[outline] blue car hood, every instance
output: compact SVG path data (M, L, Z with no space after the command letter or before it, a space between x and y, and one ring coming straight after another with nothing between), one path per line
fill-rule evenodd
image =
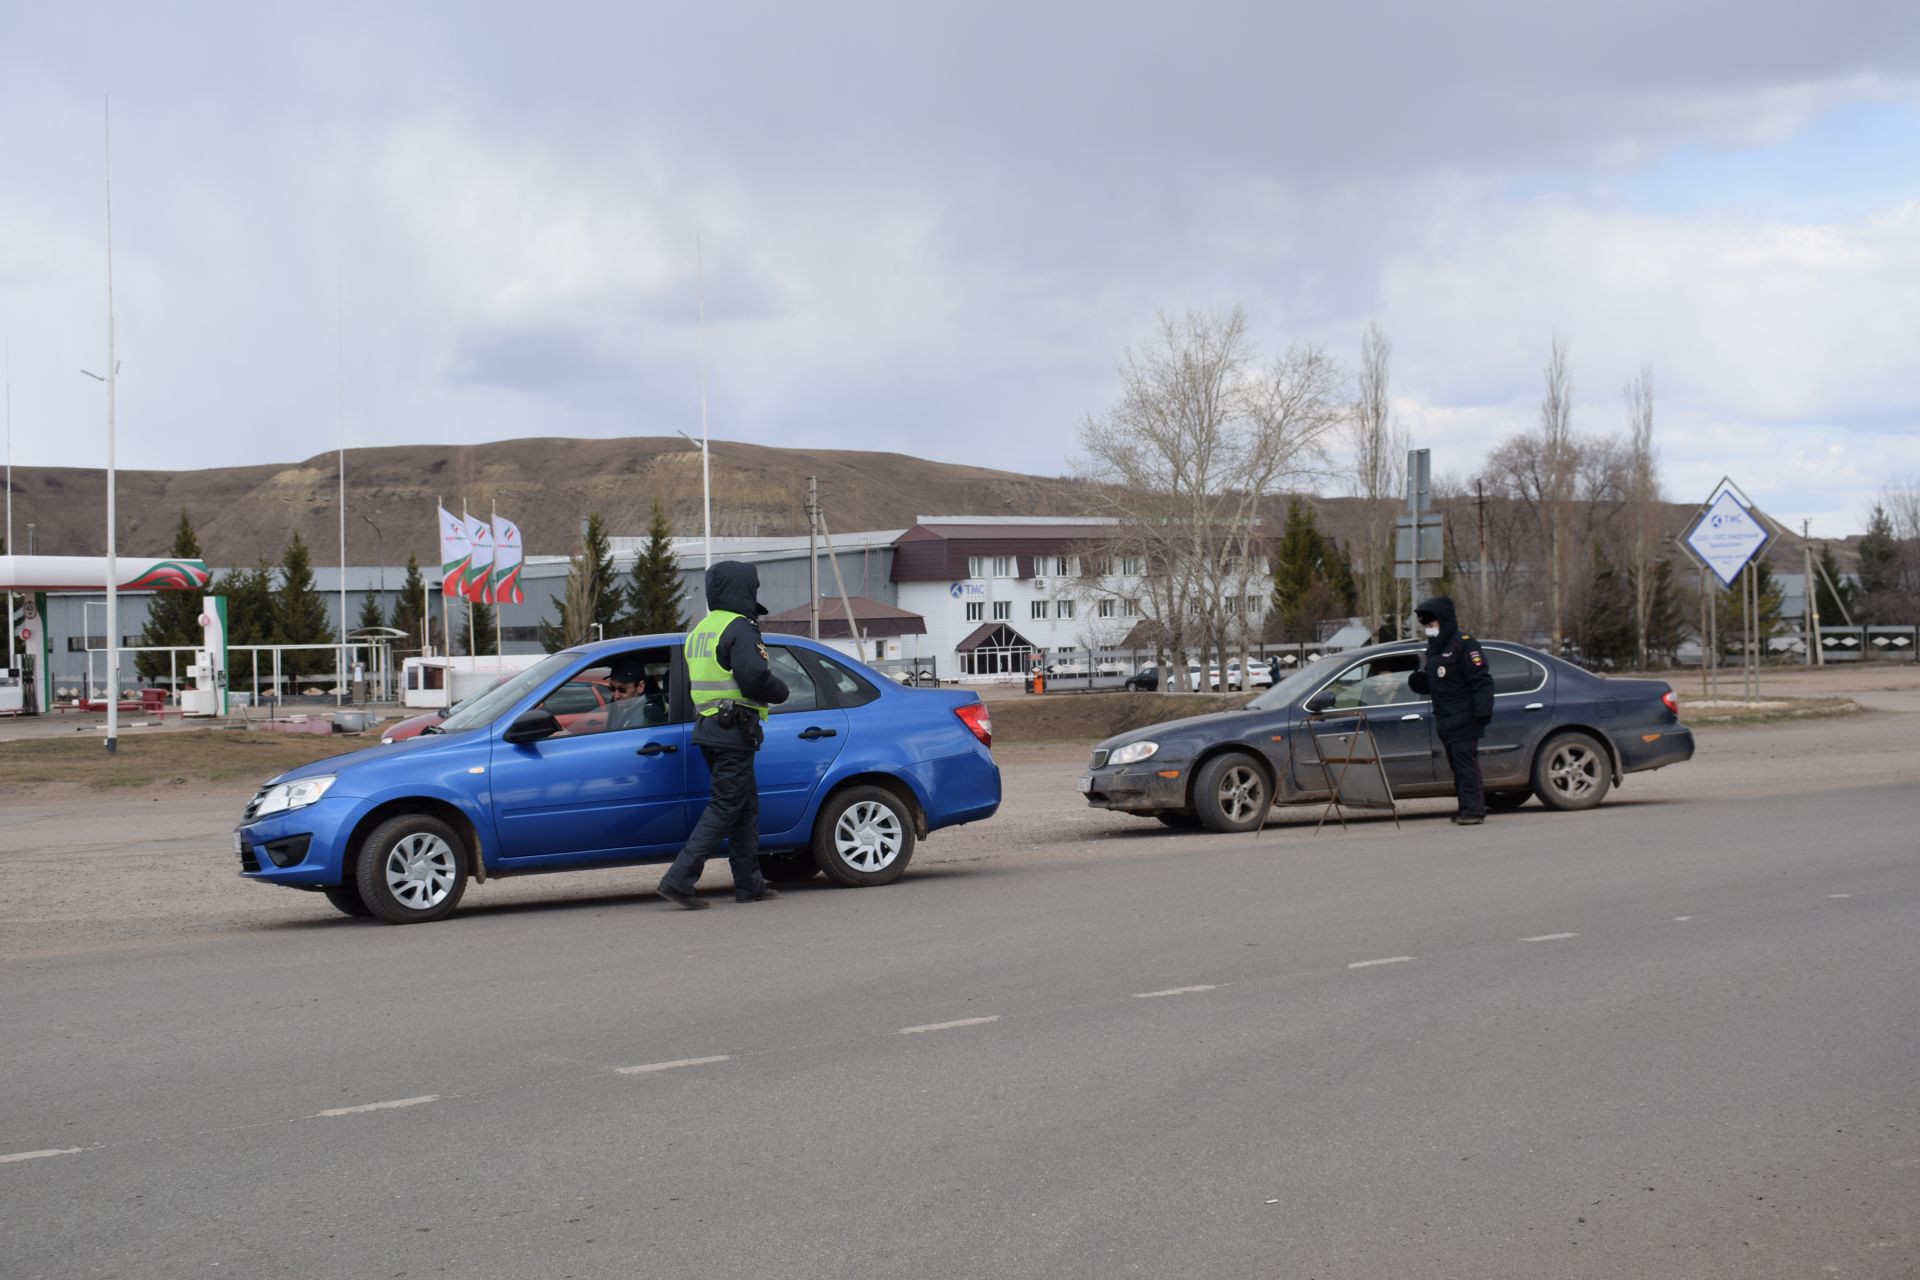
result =
M476 729L454 734L424 734L395 743L375 745L361 750L322 759L296 767L269 779L265 785L272 785L314 776L338 775L344 784L355 774L371 766L405 755L430 755L472 740L472 736L484 730Z

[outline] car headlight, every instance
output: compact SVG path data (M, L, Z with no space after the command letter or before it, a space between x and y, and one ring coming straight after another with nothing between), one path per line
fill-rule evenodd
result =
M336 781L336 775L326 775L275 785L267 790L255 811L256 818L309 806L319 800Z
M1109 764L1122 765L1134 763L1151 758L1159 750L1159 744L1153 741L1141 741L1126 745L1114 750L1109 757Z

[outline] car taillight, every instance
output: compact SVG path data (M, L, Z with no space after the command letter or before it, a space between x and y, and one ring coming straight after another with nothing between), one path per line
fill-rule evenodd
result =
M1661 696L1661 701L1670 712L1678 716L1679 708L1677 694L1670 689Z
M992 724L990 711L984 703L973 703L954 708L954 713L980 741L984 745L990 748L992 743Z

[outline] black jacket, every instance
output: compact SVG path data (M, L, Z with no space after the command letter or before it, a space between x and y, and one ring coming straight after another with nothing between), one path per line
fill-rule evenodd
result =
M1443 742L1480 738L1493 714L1494 684L1478 642L1460 630L1451 599L1444 596L1428 599L1418 606L1417 613L1434 615L1439 624L1439 635L1428 640L1424 670L1413 673L1408 683L1414 692L1431 696L1437 733Z
M706 574L706 597L709 610L741 614L722 633L714 656L732 674L746 698L774 707L788 699L788 687L771 669L756 619L768 612L757 602L758 571L749 563L723 561L714 563ZM757 721L742 717L733 728L723 728L710 716L698 718L692 738L694 744L737 749L757 749L763 733Z

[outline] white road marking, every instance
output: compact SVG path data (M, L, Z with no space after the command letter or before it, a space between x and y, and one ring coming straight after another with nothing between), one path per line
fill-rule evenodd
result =
M1581 936L1577 933L1571 932L1564 932L1531 937L1520 940L1529 943L1569 939Z
M717 1063L731 1060L731 1055L716 1055L710 1056L616 1068L618 1074L638 1074L658 1072L679 1068Z
M1415 957L1407 956L1397 956L1358 962L1349 963L1347 967L1353 969L1383 965L1403 963L1412 961Z
M0 1163L18 1162L51 1157L82 1152L83 1148L47 1149L0 1155Z
M1852 895L1848 893L1839 893L1826 895L1828 899L1846 899L1851 897Z
M1693 916L1682 916L1673 918L1675 922L1689 922L1697 918Z
M999 1015L993 1015L933 1024L927 1024L900 1029L896 1034L905 1035L916 1034L991 1023L999 1020Z
M1134 998L1154 998L1212 991L1217 989L1217 985L1196 985L1143 993L1135 993Z
M411 1098L385 1101L367 1104L323 1110L311 1118L332 1117L414 1106L438 1101L439 1095L426 1095Z

